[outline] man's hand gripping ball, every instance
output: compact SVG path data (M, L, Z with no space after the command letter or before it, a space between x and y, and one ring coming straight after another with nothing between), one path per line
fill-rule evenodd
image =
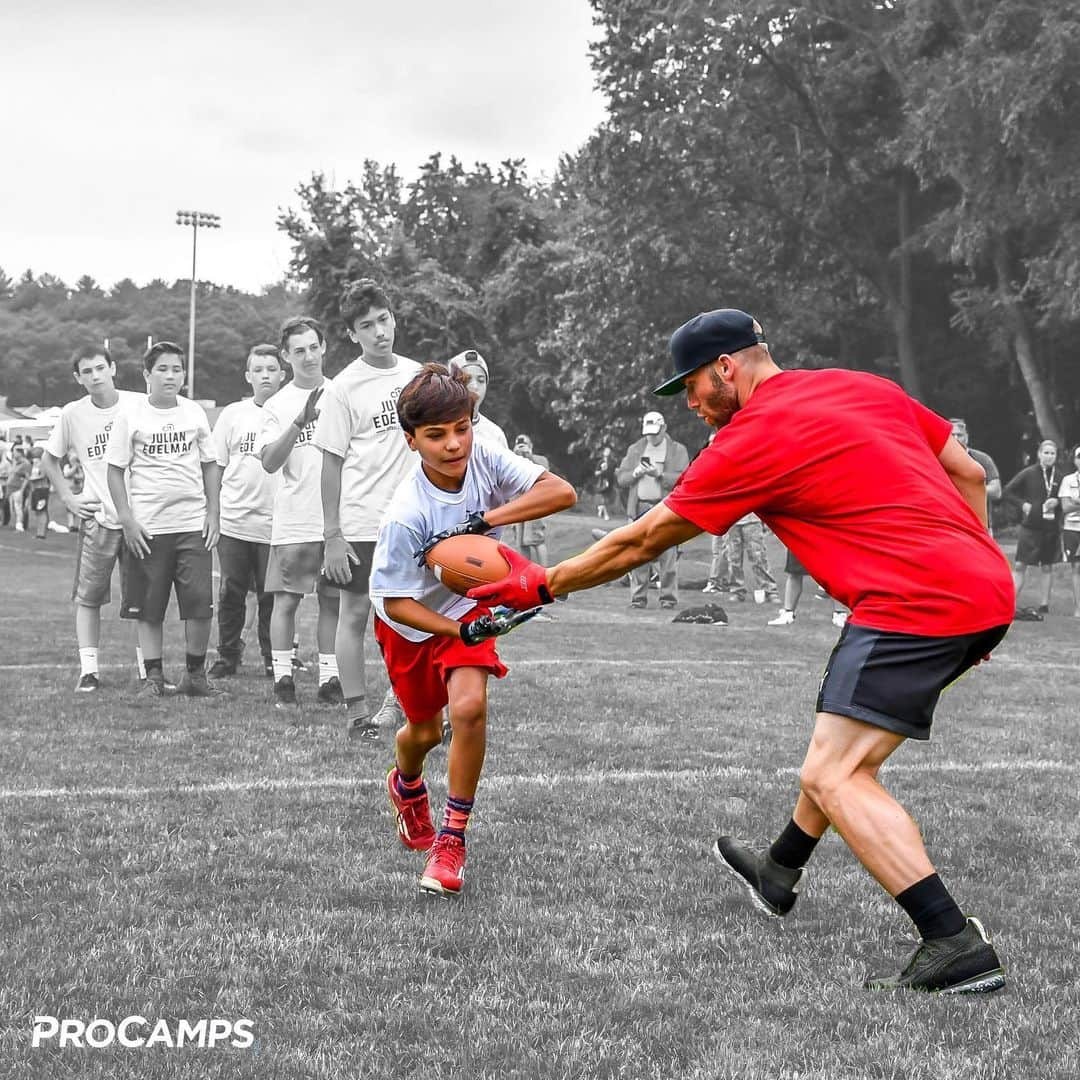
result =
M468 597L491 606L503 606L520 611L551 603L554 599L549 589L546 569L525 558L512 548L500 543L499 551L509 564L510 570L506 576L498 581L469 590Z

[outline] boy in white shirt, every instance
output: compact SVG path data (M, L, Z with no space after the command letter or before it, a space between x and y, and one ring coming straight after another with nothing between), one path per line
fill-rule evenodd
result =
M316 699L323 704L341 704L343 699L333 651L339 605L337 588L321 572L323 561L323 530L320 478L322 455L312 440L326 383L323 371L326 341L320 323L307 316L289 319L282 328L278 355L292 367L293 377L263 406L264 424L258 448L265 472L282 474L274 503L270 553L264 587L275 596L270 628L275 708L292 708L298 705L291 658L297 610L303 596L316 592L318 600L317 640L319 656L319 688Z
M98 655L101 621L100 608L111 601L111 579L116 562L123 558L123 533L108 489L106 451L110 432L117 414L130 403L143 399L143 395L115 388L116 367L107 349L96 343L77 349L71 358L75 381L87 392L83 398L66 404L44 447L43 470L71 514L80 522L73 598L81 671L75 691L85 693L100 690ZM83 468L83 488L76 495L62 466L70 452L76 454Z
M270 626L274 595L264 589L278 477L266 473L257 449L265 422L263 407L281 385L285 373L276 347L267 343L254 346L248 354L244 379L251 387L254 395L223 408L213 429L213 444L221 475L220 508L220 536L217 548L220 571L218 605L219 657L208 672L211 677L234 676L241 661L243 646L241 636L245 622L247 593L254 586L258 605L258 638L265 671L272 675Z
M444 588L424 562L424 554L448 535L493 533L512 523L544 517L574 504L574 488L537 464L472 438L473 399L464 374L429 364L402 390L396 407L407 445L421 458L394 497L382 520L373 558L370 593L376 611L375 632L393 688L407 718L396 737L396 761L387 778L388 794L396 814L399 839L409 850L431 850L419 883L421 890L442 895L460 893L465 862L465 833L485 755L487 679L507 674L491 641L533 614L496 613ZM435 833L422 772L427 753L442 741L442 711L448 704L453 735L448 756L448 799L441 829Z
M150 700L166 693L162 666L163 623L171 592L175 588L180 617L185 622L186 662L178 692L201 698L221 693L207 683L205 659L212 621L212 550L218 541L218 467L212 451L209 423L202 407L178 394L185 377L184 351L172 342L158 342L143 357L148 394L119 413L113 424L106 453L109 488L130 556L122 565L123 595L121 618L136 619L146 672L142 694Z
M412 454L401 435L396 408L399 392L420 370L420 364L394 353L395 322L386 293L370 278L348 284L341 299L340 310L351 340L360 347L361 355L332 380L321 402L314 442L322 452L322 511L326 577L341 589L336 639L336 654L347 711L346 735L351 739L377 740L382 724L399 724L403 716L391 689L373 718L367 702L363 644L370 608L368 581L379 524L387 504L413 467Z
M477 397L473 420L474 439L493 445L509 449L509 444L504 431L500 426L481 414L481 409L489 388L489 370L486 360L477 350L468 349L452 357L447 363L450 370L461 370L467 375L469 390Z

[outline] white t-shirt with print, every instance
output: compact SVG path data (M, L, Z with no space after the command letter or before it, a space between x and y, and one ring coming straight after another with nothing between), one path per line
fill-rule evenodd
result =
M108 490L106 452L113 423L120 411L145 398L144 394L118 389L118 401L108 408L97 408L88 395L63 407L61 414L45 445L45 451L61 461L67 453L74 452L82 465L84 473L84 494L91 495L102 504L94 516L100 525L113 529L120 529L117 514Z
M202 464L215 461L207 415L201 406L181 396L174 408L164 409L153 407L146 396L139 396L139 400L119 412L113 423L106 455L107 464L128 468L127 484L131 509L135 518L151 535L202 530L205 524L206 504Z
M1070 498L1074 500L1080 500L1080 472L1075 472L1064 477L1060 483L1058 498ZM1080 531L1080 509L1069 512L1064 516L1063 529L1070 531Z
M265 421L264 409L252 399L245 399L226 406L219 415L213 430L213 444L217 462L223 468L220 498L220 525L222 534L240 540L268 544L271 538L274 501L279 481L279 474L269 474L263 467L258 449Z
M317 419L306 425L299 433L290 453L280 470L280 477L274 502L271 544L276 545L313 542L323 543L323 521L321 495L322 454L313 442ZM264 422L257 448L258 453L281 437L303 409L314 388L300 389L290 382L277 391L263 406ZM325 379L322 385L324 392L317 404L322 409L330 385Z
M346 541L374 541L384 512L395 492L414 466L416 459L406 442L398 421L396 405L400 392L422 368L416 361L395 355L393 368L376 368L359 358L334 378L320 402L320 414L314 440L316 446L343 458L339 512L342 531Z
M429 609L458 620L476 605L476 601L458 595L445 588L426 565L418 565L416 553L431 536L464 523L472 512L482 512L504 504L529 490L544 472L543 467L507 450L475 441L461 491L443 491L428 480L417 457L413 471L397 491L385 513L374 552L369 592L379 617L405 639L418 643L433 635L393 621L386 616L384 602L387 597L410 597ZM495 528L488 535L498 538L503 529Z

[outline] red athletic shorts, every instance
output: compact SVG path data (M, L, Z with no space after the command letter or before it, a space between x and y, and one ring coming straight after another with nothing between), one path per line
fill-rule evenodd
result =
M453 669L466 667L481 669L498 678L504 677L509 671L496 654L495 639L490 639L473 646L466 646L460 639L435 635L421 642L413 642L401 636L375 615L375 637L383 656L392 687L407 719L415 723L431 720L448 704L447 681ZM490 608L478 604L460 621L467 623L484 614L490 614Z

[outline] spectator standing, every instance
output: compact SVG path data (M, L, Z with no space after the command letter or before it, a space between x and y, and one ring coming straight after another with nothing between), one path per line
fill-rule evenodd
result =
M12 467L11 452L10 448L6 443L0 449L0 524L7 526L11 520L11 511L8 496L8 483Z
M498 446L508 450L509 445L505 433L502 428L481 413L481 407L488 393L490 377L487 363L483 356L475 349L468 349L451 358L447 365L450 371L460 370L464 372L468 379L469 390L477 397L472 419L474 439L492 446Z
M49 501L51 493L50 482L42 466L42 453L38 448L32 457L31 470L24 488L24 503L27 509L29 524L37 539L43 540L47 538L49 519Z
M273 676L270 631L274 597L265 587L273 520L273 510L279 477L266 473L257 449L265 421L264 405L280 388L284 375L283 363L274 345L255 345L248 354L244 379L252 388L253 396L226 406L218 417L211 438L220 471L220 536L217 549L220 571L217 619L218 623L218 658L209 670L209 677L235 676L242 659L244 644L242 637L248 592L253 589L257 597L257 634L265 674Z
M790 550L787 550L785 565L785 582L783 607L775 618L769 621L767 625L772 626L792 625L795 620L797 608L802 595L806 570ZM832 624L841 629L846 623L847 613L845 609L834 601L834 609L832 615Z
M594 472L597 503L597 515L603 520L609 520L611 515L608 501L615 494L617 465L612 447L605 444L602 449L600 459Z
M1065 556L1071 570L1071 581L1074 604L1074 617L1080 618L1080 444L1073 449L1072 461L1075 471L1063 478L1059 490L1059 496L1064 517L1063 524L1063 544Z
M546 539L546 521L539 519L513 525L514 543L526 558L543 563L547 556ZM523 433L517 435L513 449L514 453L542 467L545 471L549 470L549 462L546 457L535 452L531 437Z
M628 490L627 515L630 520L636 520L657 505L674 487L678 479L690 462L686 446L666 434L666 422L660 412L650 411L642 419L642 437L629 447L616 472L617 483ZM661 553L654 563L660 578L659 604L661 608L674 608L678 602L677 551L673 547ZM646 609L651 564L634 568L631 574L631 607L638 609Z
M982 451L969 447L969 435L966 422L963 418L950 418L953 435L971 457L983 467L986 477L987 514L991 535L993 534L993 505L1002 497L1002 488L999 471L991 456Z
M1013 571L1015 589L1018 604L1028 567L1039 566L1042 573L1040 603L1037 610L1041 614L1048 613L1052 587L1052 566L1061 560L1062 546L1061 530L1062 514L1058 494L1062 478L1057 463L1058 446L1051 440L1044 440L1039 444L1036 462L1022 469L1006 485L1003 496L1020 506L1022 516Z
M21 444L15 444L12 451L12 462L5 493L9 506L10 519L16 531L25 531L23 492L31 471L31 464Z
M764 538L764 527L756 514L748 513L739 519L727 532L723 538L724 551L729 567L731 595L740 601L746 600L746 588L744 576L744 562L748 560L756 583L755 598L758 602L776 602L779 598L776 581L769 568Z

